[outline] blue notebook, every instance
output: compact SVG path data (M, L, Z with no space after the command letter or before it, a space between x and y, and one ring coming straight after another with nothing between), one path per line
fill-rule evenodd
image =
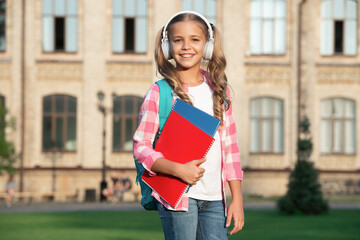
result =
M177 99L174 104L173 109L175 111L190 122L203 131L212 137L214 137L220 123L220 120L197 108L181 100L182 99Z

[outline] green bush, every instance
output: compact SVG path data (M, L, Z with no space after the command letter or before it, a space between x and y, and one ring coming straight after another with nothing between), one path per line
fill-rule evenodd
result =
M290 198L290 197L286 195L287 196L285 196L278 200L277 204L277 208L278 208L280 212L291 215L292 213L293 215L296 211L296 208L293 202Z
M298 139L298 160L296 164L295 169L291 172L289 180L288 189L286 195L278 200L277 207L280 212L287 214L293 214L298 211L304 214L319 214L327 212L329 208L328 206L328 202L324 200L321 190L321 186L318 181L318 173L314 168L313 163L308 160L312 152L312 145L311 138L307 136L310 133L309 128L310 124L306 116L300 124L300 129L305 136L305 139Z

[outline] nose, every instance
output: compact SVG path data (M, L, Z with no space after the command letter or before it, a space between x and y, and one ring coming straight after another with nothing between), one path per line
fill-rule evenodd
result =
M185 50L190 48L190 42L188 40L184 40L183 42L182 49Z

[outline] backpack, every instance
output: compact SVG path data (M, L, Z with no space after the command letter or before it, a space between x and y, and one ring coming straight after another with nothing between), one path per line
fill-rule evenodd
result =
M159 87L160 91L159 106L159 126L158 137L159 137L167 119L172 109L172 95L171 88L168 84L165 79L163 79L156 82ZM151 195L153 190L140 179L145 171L144 167L134 159L136 167L137 174L136 179L136 183L140 185L142 198L141 199L141 205L147 210L157 210L156 201ZM152 145L155 147L155 144Z

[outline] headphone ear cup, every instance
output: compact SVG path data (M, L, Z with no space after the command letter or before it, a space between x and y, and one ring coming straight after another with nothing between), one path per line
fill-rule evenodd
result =
M213 50L214 44L212 39L208 40L210 41L207 41L204 47L203 58L205 60L211 60L213 54Z
M172 54L171 53L170 45L168 40L164 40L161 44L162 51L166 60L169 60L170 59Z

